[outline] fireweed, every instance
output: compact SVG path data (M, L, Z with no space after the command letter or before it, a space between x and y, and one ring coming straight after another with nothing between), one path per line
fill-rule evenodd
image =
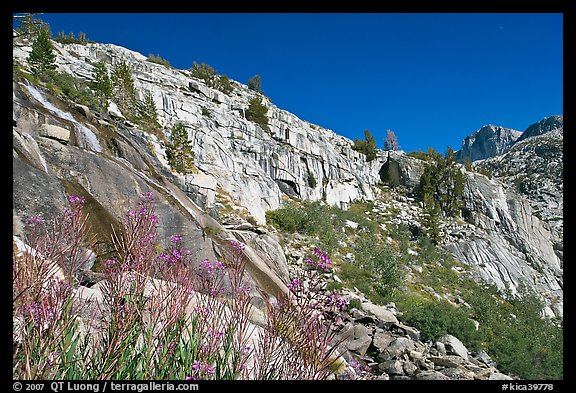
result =
M163 248L159 244L153 193L141 193L137 208L128 211L121 221L121 231L113 233L114 257L101 262L104 279L98 283L103 298L90 309L88 301L80 299L76 271L84 263L85 249L94 246L87 238L86 216L83 212L84 199L73 195L68 198L69 206L61 215L48 223L38 216L28 218L26 241L32 251L19 253L15 250L13 258L13 379L307 379L328 377L336 358L334 338L339 315L348 304L338 293L326 291L322 275L331 265L328 255L316 248L306 270L289 284L290 294L269 305L267 325L257 332L250 322L252 286L245 273L244 244L231 240L225 260L193 262L192 252L183 245L181 235L172 235Z
M336 292L328 292L322 275L330 270L331 263L328 254L316 247L313 252L314 257L304 261L306 268L289 283L290 294L279 298L268 307L268 324L260 335L256 351L256 378L261 379L324 379L342 365L337 349L340 342L336 338L341 313L347 308L349 302Z

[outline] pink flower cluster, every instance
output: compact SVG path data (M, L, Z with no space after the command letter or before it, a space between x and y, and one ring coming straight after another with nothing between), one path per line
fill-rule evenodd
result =
M330 295L326 298L325 302L325 306L330 309L334 309L336 311L340 311L340 312L344 311L348 308L349 304L349 299L348 299L341 295L337 293L330 293Z
M192 371L191 375L186 377L185 380L201 380L209 378L213 376L215 372L215 367L209 365L205 363L199 362L196 359L191 367Z
M317 260L309 259L303 260L311 269L315 269L319 270L323 272L327 272L331 266L330 258L328 254L316 246L313 251L314 256L316 256Z
M200 267L201 271L210 275L215 271L221 271L225 269L225 264L219 261L210 262L208 259L204 259L201 263L200 261Z

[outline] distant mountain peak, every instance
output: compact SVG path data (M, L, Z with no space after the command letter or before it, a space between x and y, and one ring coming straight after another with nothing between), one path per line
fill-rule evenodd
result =
M529 126L519 138L514 142L518 142L527 138L540 135L554 130L563 128L563 115L554 115L545 118Z
M465 138L462 144L462 148L457 153L457 159L461 161L468 158L472 161L480 160L501 154L521 136L522 132L520 131L490 124L484 126L472 134Z

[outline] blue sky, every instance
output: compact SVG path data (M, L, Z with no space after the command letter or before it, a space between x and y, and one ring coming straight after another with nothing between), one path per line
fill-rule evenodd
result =
M54 14L46 13L41 16L51 27L54 35L61 31L77 33L81 31L96 42L117 44L146 55L151 53L165 58L176 68L189 69L195 61L209 64L222 74L243 83L256 74L261 75L263 92L280 108L287 110L303 119L330 129L351 139L364 139L364 129L370 130L381 148L388 128L396 133L401 150L425 150L430 146L443 153L448 145L457 150L465 137L488 123L524 131L531 124L551 115L563 114L563 15L558 13L409 13L405 14L393 13L271 13L228 13Z

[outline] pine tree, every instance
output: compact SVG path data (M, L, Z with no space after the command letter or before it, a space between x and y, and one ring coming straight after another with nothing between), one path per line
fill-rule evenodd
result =
M361 140L355 139L354 142L353 149L361 153L366 155L366 161L373 161L376 157L376 151L377 147L375 139L372 135L369 130L364 130L365 140Z
M112 83L112 96L121 111L127 118L134 119L136 112L136 91L134 85L134 81L129 67L125 61L123 59L115 65L112 71L111 81Z
M53 51L53 45L51 41L51 35L48 29L40 29L37 36L33 42L31 51L27 59L33 73L38 76L51 72L56 69L56 63L55 65L56 56Z
M93 70L92 77L93 77L92 86L98 99L101 106L106 108L107 104L107 100L112 97L112 85L111 81L105 62L101 59L95 66Z
M449 147L446 152L444 157L433 149L429 148L427 156L427 164L420 179L420 192L426 208L432 209L436 204L445 217L455 217L459 215L463 202L463 196L465 184L465 178L459 166L456 164L454 151Z
M174 171L184 174L191 173L194 169L193 161L194 155L191 142L188 138L188 134L183 124L178 122L173 128L170 136L170 140L167 146L166 153L169 164Z
M152 96L150 92L146 92L142 101L138 102L137 106L138 114L138 119L139 123L146 131L151 132L155 132L161 128L158 119L158 115L156 106Z
M214 83L214 87L225 94L228 95L234 90L234 88L228 76L224 75L219 75L216 79Z
M258 75L254 75L250 80L249 78L247 85L249 89L254 91L258 93L261 93L261 77L257 74Z

